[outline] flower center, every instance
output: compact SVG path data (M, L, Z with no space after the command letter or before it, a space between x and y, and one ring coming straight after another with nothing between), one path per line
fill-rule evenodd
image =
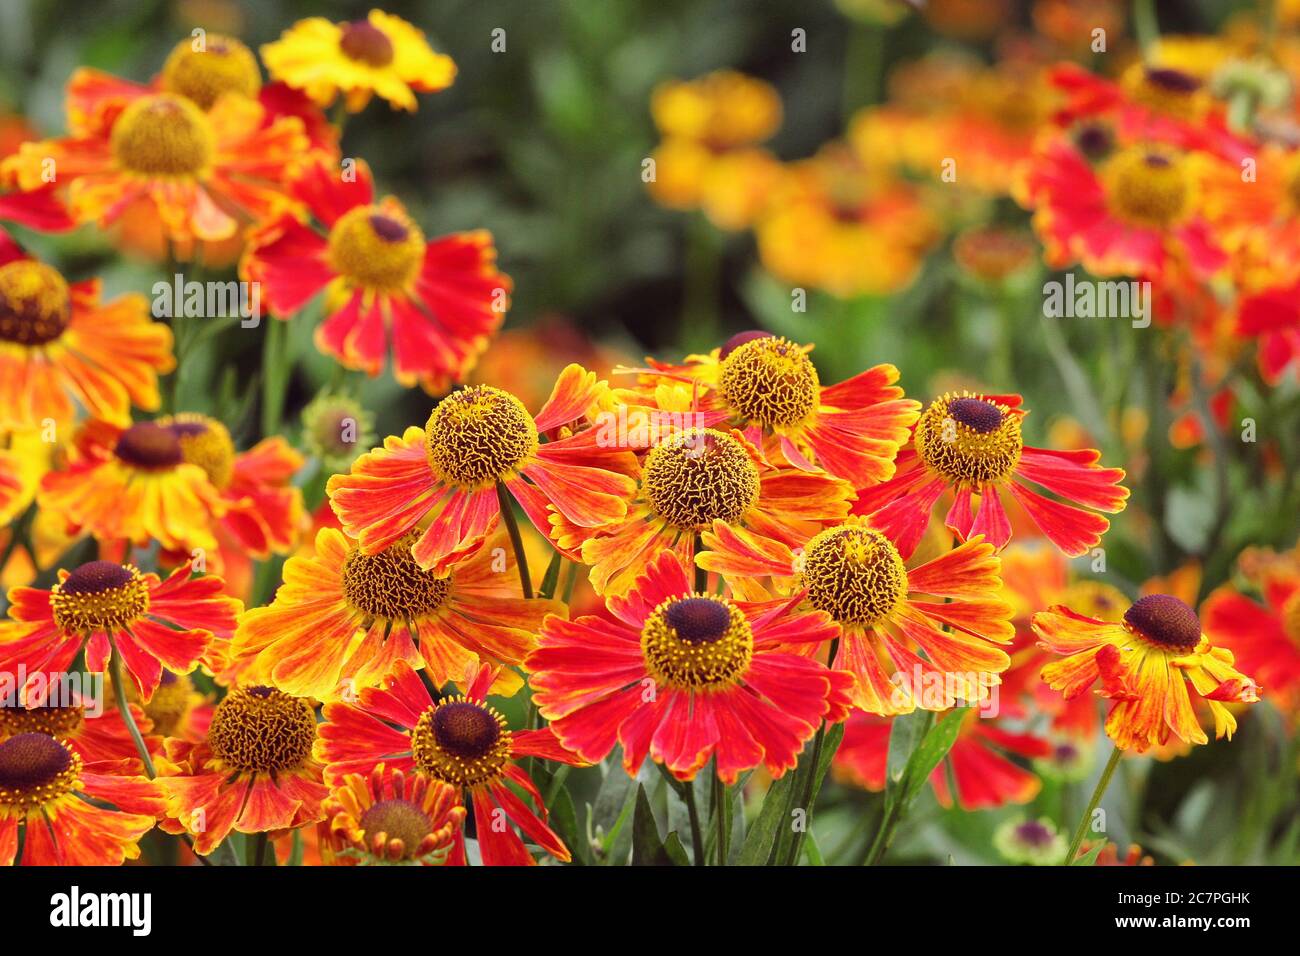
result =
M0 807L23 812L42 806L75 789L80 775L83 760L70 747L46 733L22 733L0 744Z
M125 170L146 176L185 177L197 175L209 165L214 151L214 134L206 116L194 102L187 98L168 93L142 97L124 109L112 128L110 145L116 162Z
M756 466L742 444L733 437L711 429L690 428L682 431L651 450L646 460L643 477L647 498L657 514L679 530L696 530L709 526L715 519L734 524L754 505L759 495L759 476Z
M191 698L194 693L194 684L188 676L180 675L164 670L161 674L159 685L150 700L142 705L145 712L154 725L154 732L163 736L173 736L190 708Z
M1194 610L1177 598L1169 595L1157 594L1139 598L1122 616L1128 630L1153 643L1172 650L1190 652L1199 644L1202 634L1200 622Z
M0 266L0 339L26 346L40 346L58 339L68 327L72 315L68 285L58 272L46 264L23 259Z
M1007 477L1018 463L1023 445L1019 420L1007 407L976 396L965 394L961 396L946 395L932 402L917 423L914 440L917 453L928 466L950 481L967 483L974 487Z
M736 346L721 362L719 385L726 400L745 419L770 429L795 425L805 420L818 406L819 382L816 368L801 347L782 337L762 336Z
M387 35L366 20L359 20L341 25L340 49L347 57L357 62L377 68L388 66L394 58L393 44Z
M148 585L135 567L107 561L97 560L79 566L62 581L51 588L50 603L55 622L62 631L77 633L121 630L143 617L149 607Z
M1094 162L1105 158L1110 152L1114 145L1114 135L1107 126L1097 123L1087 123L1080 126L1074 133L1074 141L1077 147L1086 159Z
M1166 115L1189 120L1196 119L1201 109L1202 98L1198 96L1202 88L1201 80L1192 75L1172 68L1142 67L1126 84L1129 94L1135 102L1153 111Z
M1102 173L1108 203L1112 212L1127 223L1144 228L1162 229L1177 225L1187 217L1191 204L1191 185L1184 159L1174 154L1132 147L1118 154L1108 161Z
M121 433L114 448L115 455L122 461L135 467L147 470L163 470L175 467L184 461L180 437L175 431L153 422L140 422L131 426Z
M403 537L378 554L365 554L359 549L351 552L345 561L342 573L344 596L353 607L371 618L398 622L418 619L434 612L442 605L450 590L450 578L439 577L420 569L411 552L415 534Z
M178 441L182 460L201 468L216 488L223 489L229 485L233 475L235 452L233 442L226 427L217 420L202 415L186 413L177 416L159 419L157 424L173 433Z
M164 90L187 97L206 111L223 94L231 92L250 98L256 97L261 87L261 78L256 59L245 44L230 37L208 34L202 50L194 50L193 40L187 39L177 44L164 64L161 75L161 85Z
M409 285L419 271L425 249L424 235L406 215L392 209L382 210L377 206L360 206L344 214L331 229L328 242L330 262L337 271L358 286L379 291L397 291Z
M1034 847L1042 847L1052 844L1056 834L1039 821L1030 820L1018 825L1015 830L1017 838L1025 844Z
M647 617L642 629L641 644L647 670L659 685L689 690L715 688L732 685L747 671L753 656L753 640L751 627L741 611L721 598L692 596L667 599Z
M67 737L80 727L84 718L84 706L76 705L63 707L55 706L41 706L27 707L10 700L0 704L0 738L27 733L39 733L57 737Z
M402 849L399 859L412 860L425 837L433 833L432 822L422 809L406 799L391 799L375 803L364 812L358 822L365 835L365 842L370 845L378 843L386 847L394 840L400 841Z
M316 721L312 708L306 701L266 686L253 686L232 691L215 709L208 732L208 743L214 755L236 771L273 773L297 769L309 758L316 735Z
M737 348L754 340L772 337L771 333L761 330L747 330L736 334L727 339L719 349L719 361L724 360L732 354Z
M822 532L809 541L803 556L800 578L812 606L829 614L838 622L871 626L887 618L905 599L908 592L908 579L904 563L894 544L880 531L860 526L840 526Z
M491 386L477 385L454 392L438 403L426 424L426 450L429 463L435 474L445 481L469 489L490 485L514 472L538 450L538 435L535 423L520 401L505 391Z
M512 754L512 736L502 714L484 703L457 696L445 700L422 714L412 734L412 753L417 768L432 778L457 787L475 787L496 779Z

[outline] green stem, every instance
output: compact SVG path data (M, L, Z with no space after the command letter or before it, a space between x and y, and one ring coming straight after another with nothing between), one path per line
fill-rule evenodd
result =
M503 483L498 481L496 488L500 511L507 528L517 562L522 595L530 600L534 595L521 533L512 505Z
M1070 865L1075 858L1086 834L1091 817L1098 805L1118 765L1123 752L1119 747L1115 746L1089 802L1080 819L1064 862L1065 865Z
M269 858L268 851L270 848L269 835L269 831L262 831L257 833L249 860L250 865L261 867L269 865Z
M121 655L114 642L110 641L110 675L118 710L144 766L147 777L153 780L156 776L156 771L151 757L132 713L122 674Z
M878 102L883 72L885 29L880 25L854 20L847 31L841 99L842 120L847 123L858 109Z
M1134 30L1145 59L1149 61L1152 49L1159 38L1159 31L1154 0L1135 0L1133 14Z
M784 864L792 867L798 865L803 843L812 825L813 793L819 768L826 730L826 725L823 720L815 735L811 756L803 782L800 806L805 810L804 828L793 836L789 853Z
M268 437L279 433L290 374L286 345L288 336L288 322L271 318L266 320L266 330L263 346L263 387L261 424L263 437Z
M703 833L692 781L686 781L682 789L682 796L687 808L690 822L695 866L701 866L707 865L704 848Z
M715 765L713 777L713 795L714 809L717 837L717 866L726 866L729 856L730 820L730 791L717 774Z
M706 352L717 344L719 287L721 278L721 236L703 214L699 213L692 217L688 225L685 271L685 301L682 319L683 325L681 339L689 352Z

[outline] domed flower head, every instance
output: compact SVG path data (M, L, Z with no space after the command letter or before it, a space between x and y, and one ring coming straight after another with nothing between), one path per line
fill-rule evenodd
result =
M409 776L400 771L390 771L381 763L369 775L347 774L325 802L326 819L320 823L322 856L336 865L439 865L445 861L467 814L457 789L419 774Z
M799 752L825 720L836 723L847 717L849 677L788 649L786 645L817 644L834 636L835 628L824 613L806 610L792 612L787 602L747 605L693 592L690 573L675 554L662 552L625 596L606 600L611 617L585 616L571 622L552 616L543 625L540 647L526 661L536 704L563 746L595 764L621 744L625 770L634 776L648 754L680 780L690 780L714 757L720 780L734 785L740 773L763 764L774 778L797 766Z
M163 827L171 832L190 832L196 854L210 855L231 832L254 833L297 828L324 818L323 802L330 791L321 781L322 768L311 756L317 733L316 715L309 702L269 687L253 685L233 689L215 708L205 741L197 744L172 738L166 741L166 756L158 761L158 781L166 797L169 820Z
M1004 858L1014 863L1028 865L1059 865L1069 851L1065 837L1057 831L1055 824L1047 817L1035 820L1019 819L1008 820L999 827L993 838L994 845Z
M1099 452L1093 450L1057 451L1024 445L1021 429L1023 415L1020 396L976 393L947 394L932 402L917 421L911 446L899 454L897 475L879 487L860 490L854 512L872 515L872 523L888 532L904 555L910 555L926 529L934 505L945 491L952 490L953 499L945 525L963 541L979 534L998 550L1011 540L1012 528L999 495L1004 490L1021 505L1035 525L1063 552L1074 557L1097 545L1110 522L1096 511L1115 513L1123 510L1130 492L1119 484L1125 471L1098 466ZM1026 485L1027 480L1091 511L1043 496ZM972 494L979 496L978 509L972 508Z
M910 570L893 540L884 532L853 516L842 524L823 530L795 549L783 542L717 524L702 536L707 550L696 557L698 566L723 575L732 587L755 597L773 592L787 600L799 600L826 614L837 624L826 639L839 638L833 668L850 671L856 679L852 692L854 706L877 715L908 713L919 707L935 711L986 700L1011 660L998 645L1012 641L1011 607L999 599L999 563L990 545L976 538Z
M21 667L29 674L67 670L83 647L87 671L105 672L112 654L118 654L145 702L159 685L163 669L186 675L200 662L214 637L229 638L242 604L223 595L224 581L215 575L192 578L190 564L179 568L165 580L130 566L96 559L70 571L60 570L58 583L48 590L20 586L9 591L11 625L0 634L0 671L15 673Z
M287 320L323 291L326 317L315 333L317 346L347 367L378 375L386 364L390 340L395 378L404 385L418 384L435 394L463 380L504 320L512 281L497 270L491 234L483 230L450 234L428 240L395 197L377 201L368 165L358 161L352 176L321 158L309 164L292 189L317 222L306 223L290 210L253 230L240 269L245 279L259 283L272 315Z
M561 602L518 597L518 583L504 530L490 545L454 565L449 575L440 577L419 568L411 554L411 534L375 554L366 554L336 529L319 530L312 557L291 557L284 567L284 581L270 607L250 609L241 617L231 650L236 668L248 663L256 674L289 693L325 700L348 696L360 688L379 684L399 659L426 671L437 687L463 676L468 665L483 660L512 665L520 663L536 641L536 633L545 615L565 612ZM513 694L522 684L516 673L503 671L495 692Z
M112 866L140 856L139 839L154 827L165 806L156 785L145 777L119 773L119 763L89 763L71 743L42 732L27 732L14 735L0 744L0 865L51 866Z
M366 19L336 24L318 16L298 21L276 41L262 46L261 55L272 77L306 93L318 106L329 107L341 93L348 112L360 112L376 94L394 107L413 112L417 107L416 92L438 92L452 85L457 69L450 57L433 52L421 31L403 19L374 9Z
M534 418L512 394L490 385L477 385L454 391L436 405L423 429L412 427L356 461L350 474L333 476L326 485L330 500L344 530L369 554L380 552L428 520L411 549L420 567L444 576L457 559L478 549L499 520L502 503L513 497L542 535L550 537L552 509L577 528L600 528L624 518L635 490L636 458L631 452L600 444L600 430L588 428L571 434L567 426L586 417L606 386L578 365L570 365L563 370L547 402Z
M953 806L953 789L949 785L949 766L955 786L957 805L966 810L978 810L1031 802L1041 790L1040 777L1010 760L1011 755L1027 758L1044 758L1052 753L1049 742L1033 734L1012 732L979 715L977 709L971 708L946 759L930 775L929 782L939 803L945 807ZM833 759L832 769L837 776L874 792L885 790L891 719L855 711L846 724L844 737Z
M1176 597L1160 594L1143 596L1129 607L1120 623L1102 622L1058 605L1033 617L1033 626L1043 647L1063 657L1043 667L1042 679L1070 700L1090 689L1100 679L1099 695L1113 702L1105 723L1106 733L1120 749L1142 751L1166 744L1173 736L1187 744L1205 744L1208 739L1193 711L1192 691L1206 702L1214 718L1216 737L1232 736L1237 721L1225 703L1252 703L1260 699L1257 683L1235 669L1232 652L1210 644L1194 611Z
M1300 561L1282 565L1269 573L1246 575L1247 579L1261 594L1263 603L1252 599L1230 585L1223 586L1210 595L1202 609L1206 631L1216 640L1230 645L1242 668L1250 672L1261 684L1269 689L1271 699L1292 719L1300 717Z
M88 707L81 693L71 693L67 699L52 700L49 694L35 694L28 688L16 688L6 697L0 698L0 742L23 733L44 733L68 743L88 765L125 762L133 774L143 774L145 769L120 710ZM129 704L134 723L141 731L150 753L160 749L163 738L151 733L153 725L139 705Z
M69 284L55 268L25 255L15 244L0 241L0 429L37 428L49 419L59 424L71 423L78 411L123 426L129 424L131 405L150 410L159 407L157 376L174 368L171 330L150 320L146 299L139 294L128 294L108 303L102 302L99 280Z
M302 411L302 435L307 451L320 462L320 469L325 475L347 471L358 454L374 445L376 439L373 416L361 403L349 395L321 392Z
M550 728L512 732L502 714L485 701L490 687L499 679L495 667L470 667L464 680L465 694L433 699L419 676L406 662L398 662L382 688L363 689L356 704L337 702L326 704L316 755L326 766L326 779L336 785L350 774L368 774L382 764L404 773L414 772L462 792L464 803L472 805L481 858L484 865L533 865L536 861L513 826L500 826L498 811L546 853L566 863L571 854L559 836L545 823L546 812L540 792L515 760L529 756L579 766L583 761L560 746ZM466 862L464 836L458 830L448 863L459 866ZM518 787L526 796L521 799L511 787Z
M643 385L652 388L663 381L685 383L702 392L695 404L705 424L714 427L724 423L743 430L746 438L770 459L811 473L820 469L862 488L888 479L894 472L894 459L918 413L920 404L904 398L902 389L896 386L898 371L893 365L879 365L834 386L821 386L818 372L808 354L812 349L764 332L751 330L734 336L709 354L688 356L684 364L675 366L650 360L651 369L643 377Z
M47 189L48 164L52 161L71 216L77 223L94 222L103 227L131 219L137 226L151 219L155 242L170 243L178 258L189 259L196 245L232 239L243 225L270 215L289 204L284 184L310 146L302 121L297 116L272 116L259 102L233 91L222 95L206 110L187 95L118 80L94 72L74 75L68 89L69 136L21 145L19 152L0 163L0 177L23 190Z
M740 432L688 427L659 442L646 456L636 494L629 503L626 520L595 532L553 517L554 535L562 549L580 545L583 561L593 566L589 577L597 593L623 594L660 554L673 550L684 564L693 567L697 535L718 520L735 527L752 526L789 541L799 540L846 516L853 492L850 484L823 474L769 464Z

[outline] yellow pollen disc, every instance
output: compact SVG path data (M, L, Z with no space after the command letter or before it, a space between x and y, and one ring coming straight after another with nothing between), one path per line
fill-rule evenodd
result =
M1206 105L1206 96L1201 81L1193 75L1174 69L1136 65L1126 73L1123 84L1131 99L1154 112L1190 121L1197 119Z
M135 567L106 561L92 561L77 568L65 579L51 588L50 603L55 622L61 630L74 633L122 630L141 618L150 607L147 583Z
M346 212L332 227L328 242L329 259L332 266L355 285L380 292L394 292L408 287L418 274L425 250L423 233L405 214L393 209L382 209L377 206L361 206Z
M191 99L169 93L163 93L139 99L126 108L113 125L110 144L114 158L124 170L150 177L189 177L197 175L209 166L214 150L214 134L206 116Z
M257 62L251 51L237 39L208 33L200 50L195 50L193 39L186 39L177 44L165 62L161 74L162 89L187 97L205 111L223 94L230 92L254 99L261 89L261 77Z
M198 414L185 413L175 416L158 419L156 424L171 431L178 439L182 458L186 462L202 468L215 488L224 489L229 485L233 475L235 452L233 442L226 427L215 419Z
M416 535L412 534L400 539L386 549L376 554L366 554L359 550L352 551L345 561L342 573L344 596L351 606L371 618L397 622L417 620L434 612L442 605L451 588L450 578L438 577L420 569L410 551Z
M69 288L63 277L49 265L31 260L16 260L0 267L0 340L12 342L25 346L40 346L58 339L68 327L71 317Z
M1191 183L1185 160L1176 154L1140 148L1130 148L1108 160L1101 172L1109 208L1119 218L1133 225L1146 228L1163 229L1178 225L1188 216L1191 206Z
M190 708L194 685L188 675L179 675L163 670L159 685L148 703L142 705L145 713L153 723L155 733L164 736L173 736Z
M658 606L647 618L642 628L641 645L648 673L660 685L686 690L702 690L731 686L747 672L753 656L753 637L751 627L741 611L722 598L695 594L687 597L670 598Z
M1095 620L1118 623L1131 602L1124 593L1112 585L1099 581L1085 580L1076 582L1069 587L1059 603Z
M364 833L363 842L371 847L377 842L387 847L395 840L399 842L401 847L398 859L405 860L412 859L425 837L433 833L432 822L424 811L409 800L401 799L391 799L373 803L361 816L357 824Z
M214 755L235 771L275 773L297 769L309 758L316 735L315 713L306 701L266 686L252 686L233 690L216 708L208 732L208 743Z
M879 530L847 524L818 533L806 546L799 578L812 606L829 614L839 623L871 626L887 618L905 599L908 592L908 579L903 560L893 543Z
M1285 633L1295 644L1300 645L1300 589L1296 589L1285 602L1282 609L1282 622Z
M745 419L770 429L792 426L802 422L818 408L819 380L816 368L800 346L784 338L770 336L751 340L738 347L723 359L720 366L719 386L729 405Z
M44 806L75 789L82 769L82 758L69 746L46 733L21 733L0 744L0 809L25 814Z
M502 713L482 702L456 696L445 699L422 714L411 736L413 757L417 768L430 777L456 787L474 787L494 781L512 756L512 736Z
M518 399L503 390L490 386L478 385L452 392L435 407L425 426L427 459L434 473L445 481L469 490L484 487L510 476L535 454L539 445L538 432L533 419Z
M920 458L932 469L951 482L963 483L975 487L1006 478L1018 464L1023 446L1019 417L1001 404L965 392L960 395L947 394L931 403L918 421L915 432L915 448Z
M10 703L0 703L0 739L24 733L41 733L56 737L67 737L80 727L84 718L84 706L55 707L41 706L29 708Z
M734 524L758 501L760 483L757 468L742 444L733 437L715 430L690 428L682 431L651 450L647 457L643 475L645 492L656 514L678 529L694 531L710 525L715 519Z

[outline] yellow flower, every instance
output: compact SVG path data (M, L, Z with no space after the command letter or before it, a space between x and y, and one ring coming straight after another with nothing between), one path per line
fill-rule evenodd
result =
M457 69L450 57L432 51L422 32L406 21L378 10L371 10L367 19L337 24L320 17L305 18L292 26L279 40L261 47L262 58L272 77L304 92L321 107L329 107L342 92L348 112L360 112L374 95L380 96L394 107L413 112L416 108L415 92L436 92L451 86Z

